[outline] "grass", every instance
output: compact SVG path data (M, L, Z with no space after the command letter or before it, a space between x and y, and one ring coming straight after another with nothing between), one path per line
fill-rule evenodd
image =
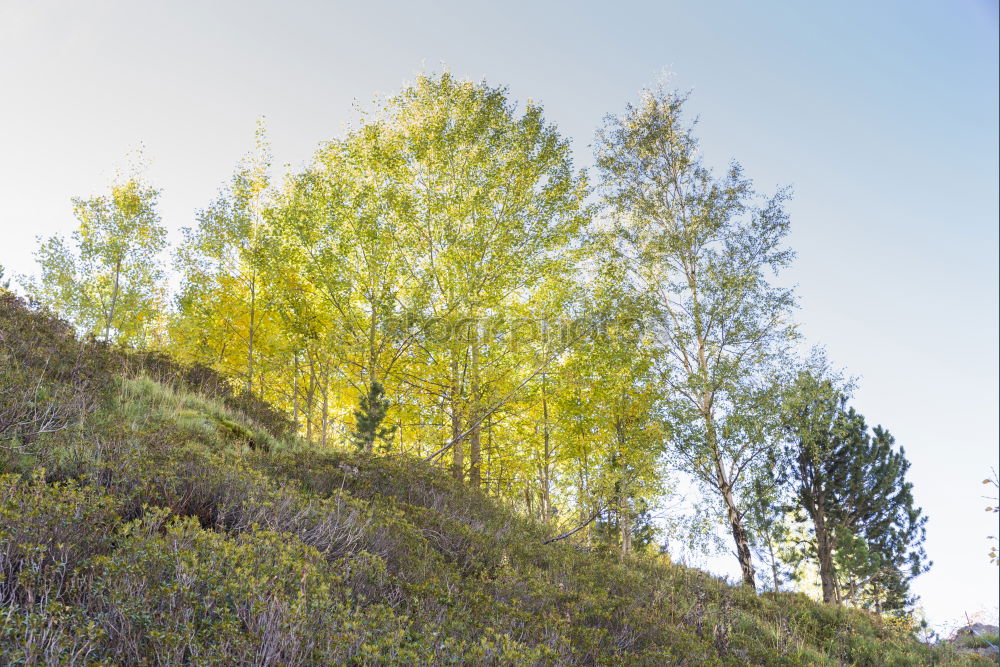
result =
M796 594L754 594L692 569L649 558L624 560L562 544L542 545L551 528L518 516L417 460L298 451L294 442L272 438L221 404L141 378L123 379L84 437L105 442L101 449L60 449L61 436L41 440L27 469L12 465L0 480L0 562L4 563L0 593L6 610L0 618L0 657L5 665L60 661L81 664L778 664L790 665L975 663L978 658L918 644L906 631L867 613L817 603Z
M494 665L869 665L994 664L982 657L918 642L906 626L862 611L817 603L798 593L756 594L694 569L650 557L620 558L565 541L544 545L554 528L519 515L417 459L313 451L292 436L272 432L233 405L145 377L109 371L108 381L85 386L87 407L58 431L13 439L0 448L0 664L151 665L477 664ZM0 384L10 363L0 363Z

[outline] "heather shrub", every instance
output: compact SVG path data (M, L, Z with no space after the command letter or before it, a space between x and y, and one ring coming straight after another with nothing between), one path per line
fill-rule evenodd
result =
M0 294L0 388L33 388L0 397L0 474L0 523L0 664L313 665L317 664L650 665L839 665L990 664L982 658L916 642L909 627L866 612L818 603L796 594L757 594L698 571L648 556L622 557L567 540L545 544L555 527L524 517L418 459L307 450L260 406L234 393L230 384L206 369L179 365L163 355L134 353L76 340L65 324ZM59 428L39 429L36 417L47 414ZM21 330L42 341L37 347L18 338Z
M68 324L42 311L29 307L23 300L6 290L0 290L0 471L16 463L19 456L31 456L38 440L50 435L67 433L81 428L85 417L99 406L107 389L113 384L113 377L108 371L109 355L107 346L94 342L78 342Z
M233 535L204 529L192 518L173 518L158 510L122 528L120 551L100 559L101 573L95 582L93 594L108 633L116 637L111 656L116 662L140 663L150 656L162 664L315 664L345 662L362 648L371 632L391 634L392 616L372 614L382 622L364 633L366 617L351 610L346 587L318 550L286 534L260 529ZM336 630L346 626L353 629L347 637Z
M75 482L46 484L43 470L37 470L28 481L16 475L0 475L0 604L46 605L60 598L72 579L88 567L93 557L106 553L111 549L113 532L119 521L116 511L117 501L98 488L80 485Z

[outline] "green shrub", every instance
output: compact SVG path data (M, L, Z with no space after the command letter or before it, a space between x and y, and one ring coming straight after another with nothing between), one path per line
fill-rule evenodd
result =
M10 298L0 302L0 334L20 328L40 337L40 346L0 335L0 385L35 384L39 392L0 397L0 473L0 514L0 664L248 664L279 665L348 664L855 665L991 664L983 657L918 643L906 626L865 612L821 604L797 594L755 594L698 571L645 556L623 558L565 542L542 544L554 528L519 515L418 459L304 450L268 413L270 407L239 396L217 375L155 355L138 355L75 340L68 328ZM10 418L35 407L58 409L65 399L71 419L49 432L12 430Z
M44 470L37 470L28 481L16 475L0 475L0 604L22 603L28 606L45 606L58 600L73 579L83 575L94 557L108 552L112 548L114 528L119 524L116 500L104 494L101 489L71 482L46 484Z

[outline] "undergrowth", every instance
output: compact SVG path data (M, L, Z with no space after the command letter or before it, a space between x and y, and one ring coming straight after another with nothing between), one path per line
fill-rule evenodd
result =
M483 664L724 665L841 665L991 664L986 659L919 643L907 629L866 612L817 603L800 594L755 594L693 569L646 557L626 558L589 551L568 541L543 545L554 529L519 515L417 459L311 451L257 405L200 394L184 380L181 366L154 381L147 366L122 364L109 350L71 342L67 331L55 334L44 364L38 348L17 344L12 320L38 314L10 303L0 314L0 385L34 377L40 390L0 395L0 664L152 665ZM2 419L5 413L46 417L46 402L74 399L49 430ZM33 405L14 405L30 394Z

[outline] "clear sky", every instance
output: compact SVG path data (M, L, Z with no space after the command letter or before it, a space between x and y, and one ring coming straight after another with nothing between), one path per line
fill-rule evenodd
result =
M264 114L279 163L304 163L319 141L335 137L374 93L392 93L415 74L447 68L461 76L509 85L513 98L537 100L574 145L579 166L589 166L592 134L606 113L616 112L665 70L673 72L675 86L693 91L689 108L699 116L704 153L713 165L737 158L762 190L793 185L791 242L799 257L788 277L799 285L802 331L861 381L855 404L871 423L884 423L907 449L918 500L930 516L927 549L936 566L915 584L934 623L947 623L966 613L997 608L998 568L988 564L986 535L998 533L996 516L985 513L982 480L998 460L998 18L996 0L812 3L471 1L337 2L0 0L0 262L11 272L33 272L34 237L73 229L70 198L100 193L128 151L143 142L152 161L148 177L163 190L161 212L174 240L229 175L237 160L252 147L255 118Z

